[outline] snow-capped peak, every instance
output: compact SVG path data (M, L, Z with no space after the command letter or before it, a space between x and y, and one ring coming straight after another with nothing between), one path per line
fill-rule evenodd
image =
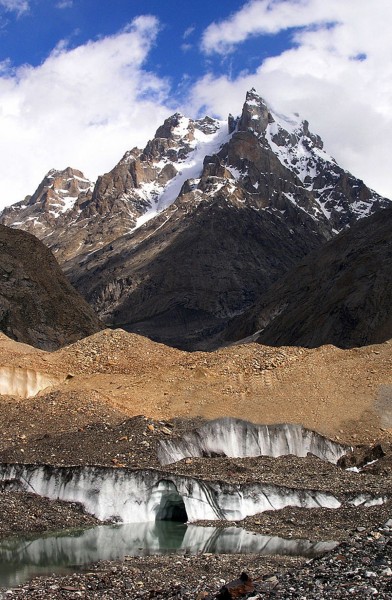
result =
M51 170L33 195L3 212L1 221L7 225L16 225L44 237L53 236L56 228L65 230L59 236L71 236L68 225L72 224L77 252L85 252L133 231L168 208L181 197L175 208L197 206L202 202L212 203L221 201L229 206L246 206L258 212L268 210L283 219L297 213L313 227L321 227L322 235L329 236L388 202L340 167L324 149L321 139L309 130L309 124L296 114L286 117L271 109L265 100L253 89L247 93L241 116L237 118L230 115L227 122L205 117L194 121L178 112L167 118L144 148L129 150L112 170L99 178L92 193L92 185L81 172L69 168L62 171ZM97 241L90 231L91 227L98 232Z
M173 128L172 133L174 137L178 137L181 138L188 134L189 133L189 129L190 119L181 115L179 115L179 117L178 124Z
M181 117L178 124L172 132L182 140L192 130L193 138L189 145L189 152L182 158L173 163L169 157L164 157L157 164L161 169L170 162L174 165L177 172L166 184L161 186L147 182L141 184L138 190L138 194L151 202L151 207L142 216L137 219L136 228L140 226L167 208L176 200L186 180L197 180L201 176L205 157L217 153L222 146L230 137L226 121L220 121L211 119L195 121Z

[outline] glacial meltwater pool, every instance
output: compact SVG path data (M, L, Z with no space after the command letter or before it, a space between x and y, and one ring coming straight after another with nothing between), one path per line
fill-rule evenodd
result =
M15 538L0 542L0 587L12 587L21 584L35 576L72 572L98 560L114 560L129 556L176 553L183 554L193 554L205 552L226 554L249 553L291 555L313 557L333 549L337 542L311 542L307 540L289 540L252 533L237 527L220 528L191 525L170 521L156 521L154 522L114 525L104 525L85 530L76 530L53 534L38 538Z

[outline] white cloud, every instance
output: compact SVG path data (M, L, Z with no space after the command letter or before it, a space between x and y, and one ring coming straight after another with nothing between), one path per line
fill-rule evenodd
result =
M19 15L23 13L28 11L29 7L29 3L28 0L0 0L0 7L2 7L6 10L11 12L15 12Z
M392 20L392 4L387 0L286 0L279 1L252 0L225 21L211 24L204 33L201 45L207 54L228 52L250 37L259 36L261 55L264 34L275 34L293 27L293 47L277 56L263 60L254 72L244 72L234 79L209 74L199 80L193 90L189 105L195 111L204 104L206 112L224 116L229 111L240 111L246 90L253 86L280 112L298 112L310 121L311 128L323 137L327 148L344 167L363 179L379 192L392 197L392 187L389 174L392 151L392 38L384 33L386 24Z
M195 27L193 26L189 26L184 32L182 37L184 38L182 39L186 39L194 33L195 29Z
M73 0L59 0L59 2L57 2L56 7L60 9L72 8L73 6Z
M0 64L0 154L2 158L2 172L0 198L0 206L7 205L34 191L44 174L51 168L64 168L69 165L83 170L88 177L95 178L113 167L125 151L137 145L143 146L170 111L165 106L168 90L167 82L144 70L143 64L159 30L159 22L152 16L142 16L137 18L124 30L115 35L71 49L63 42L57 46L43 64L37 67L26 65L13 71L7 62Z
M191 27L187 27L182 35L182 36L184 40L194 33L194 32L196 28L192 25Z

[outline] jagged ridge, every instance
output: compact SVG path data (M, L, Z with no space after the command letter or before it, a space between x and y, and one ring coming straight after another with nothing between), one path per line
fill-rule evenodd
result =
M228 124L207 117L195 121L177 113L166 120L143 150L135 148L125 154L112 171L98 178L93 190L81 173L73 176L79 184L83 179L84 186L77 198L70 194L57 201L57 212L53 215L53 193L59 194L72 175L69 171L56 173L57 187L49 189L46 179L30 200L5 210L1 222L33 231L51 247L71 280L106 322L149 335L155 339L190 349L208 347L208 339L216 335L234 315L243 313L279 278L309 252L358 220L388 205L389 201L381 197L339 166L325 151L321 139L310 132L308 123L295 116L289 119L275 114L255 91L248 93L240 118L229 117Z

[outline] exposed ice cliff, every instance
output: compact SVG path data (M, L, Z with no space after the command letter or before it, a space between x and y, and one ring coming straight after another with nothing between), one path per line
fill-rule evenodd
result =
M21 488L49 498L81 503L87 511L102 520L109 519L126 522L145 522L159 520L195 521L200 520L241 520L248 516L268 510L277 510L289 506L312 508L318 507L337 508L341 506L341 501L332 494L308 489L304 490L263 483L232 484L228 482L197 480L191 477L177 475L155 470L144 470L132 471L127 469L98 467L55 467L47 465L33 465L3 464L0 468L0 480L16 480ZM384 502L383 498L375 498L370 495L361 495L360 498L346 498L350 504L357 503L364 504L378 502Z
M58 377L36 371L32 369L20 368L4 366L0 368L0 395L12 395L24 398L35 396L39 392L44 389L62 382L65 377Z
M305 457L310 453L322 459L335 464L339 458L347 452L347 447L336 443L323 436L300 425L292 424L260 425L237 419L228 417L211 421L199 428L184 435L180 440L170 439L161 441L158 451L159 462L163 465L176 462L187 457L208 457L213 456L242 457L268 456L275 457L291 454L300 457Z

